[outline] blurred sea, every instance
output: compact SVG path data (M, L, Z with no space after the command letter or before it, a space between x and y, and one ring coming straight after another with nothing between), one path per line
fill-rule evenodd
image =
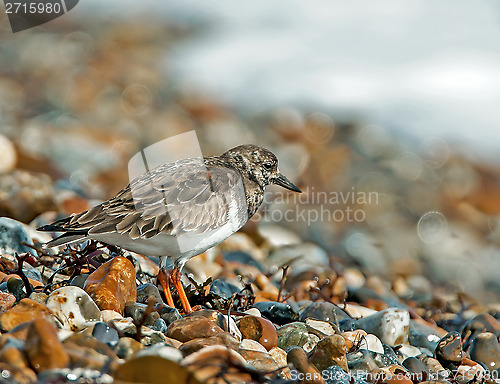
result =
M497 161L500 156L500 2L492 0L477 0L469 2L418 0L355 1L325 0L306 2L300 0L236 2L229 0L184 1L160 0L125 1L109 0L105 2L85 0L74 10L112 19L119 17L158 17L166 22L194 27L196 32L170 46L165 67L174 83L199 89L244 113L256 113L278 108L294 108L320 110L332 114L336 121L346 120L381 125L392 134L417 142L435 136L442 138L455 150L481 161Z

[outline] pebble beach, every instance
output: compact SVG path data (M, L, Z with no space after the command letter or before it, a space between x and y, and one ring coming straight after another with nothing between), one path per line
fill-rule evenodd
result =
M458 151L446 141L434 135L418 141L400 139L383 126L368 121L337 119L335 113L324 109L285 107L256 113L234 108L221 99L178 81L169 71L169 48L203 30L202 26L150 19L108 21L72 18L58 19L35 30L12 34L4 22L0 40L0 383L187 383L461 384L500 383L500 279L500 168ZM42 246L57 234L37 232L35 228L89 208L113 196L130 181L129 160L143 148L185 132L195 132L203 155L217 155L233 146L252 142L270 148L278 157L281 171L304 192L299 195L275 187L266 192L263 206L245 226L222 243L187 262L182 278L193 313L185 314L174 291L175 308L169 306L157 284L158 259L91 241L46 249Z

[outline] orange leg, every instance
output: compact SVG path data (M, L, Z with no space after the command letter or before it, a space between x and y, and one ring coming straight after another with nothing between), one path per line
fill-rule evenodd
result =
M175 308L174 302L171 294L170 287L170 275L162 268L161 267L157 278L161 285L166 298L167 304L171 307Z
M185 292L181 281L181 273L179 268L174 268L171 277L173 284L177 290L180 299L185 313L187 314L192 312L192 309Z

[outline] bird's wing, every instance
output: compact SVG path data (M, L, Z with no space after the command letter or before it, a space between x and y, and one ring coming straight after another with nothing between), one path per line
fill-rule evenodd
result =
M131 239L147 239L162 233L177 235L185 233L199 234L219 228L228 222L230 205L235 188L243 188L240 174L232 168L215 165L213 160L208 166L200 159L190 159L160 166L134 180L111 199L84 212L76 214L43 227L39 230L83 233L86 235L111 233L128 234ZM246 202L238 202L244 204L246 210Z

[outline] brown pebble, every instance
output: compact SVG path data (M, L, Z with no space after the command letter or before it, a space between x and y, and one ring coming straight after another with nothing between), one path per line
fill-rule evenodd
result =
M113 310L122 314L126 303L130 301L135 302L137 297L135 268L131 261L124 257L118 256L107 262L102 265L88 277L85 286L85 291L93 298L100 310Z
M469 352L472 360L483 363L488 369L492 371L496 369L500 368L500 345L497 338L494 333L487 332L483 332L475 337L471 345Z
M5 331L9 331L21 324L35 319L47 317L51 315L51 311L44 305L28 298L24 298L19 303L0 315L0 328Z
M240 349L239 352L240 354L247 362L249 364L256 369L260 371L269 372L273 371L279 368L277 364L271 356L267 352L245 349Z
M346 357L347 349L345 339L341 336L336 334L324 338L319 341L311 353L309 361L317 367L321 371L334 364L342 368L346 372L348 372L347 360Z
M463 356L462 345L460 334L457 332L450 332L442 338L439 342L435 350L434 354L440 363L445 365L451 362L455 363L460 362Z
M216 346L211 346L204 348L197 352L190 355L183 360L182 365L188 368L189 371L193 372L197 379L205 383L249 383L254 381L248 372L248 365L241 355L229 348L220 345ZM214 380L214 378L219 378L219 380Z
M276 329L272 322L266 319L260 317L252 316L248 315L241 318L238 326L242 334L243 338L245 338L257 341L267 349L268 351L274 347L276 347L278 342L278 338Z
M13 294L4 292L0 292L0 313L2 313L13 307L16 301L16 297Z
M166 332L166 336L180 341L184 342L198 338L206 338L224 333L222 329L211 321L204 317L192 316L194 317L187 317L179 319L169 325Z
M239 347L239 343L234 337L227 333L223 333L218 335L207 338L197 338L186 342L181 345L179 349L184 356L186 356L196 352L205 347L217 345L221 345L230 348L237 351Z
M305 352L302 348L298 347L292 347L287 354L287 362L293 365L298 372L304 375L304 379L300 383L309 384L323 384L325 383L320 372L314 365L309 363L307 356Z
M59 340L57 334L57 329L45 319L35 319L30 325L27 336L26 345L26 352L33 368L38 372L50 369L61 368L68 366L69 362L69 357L62 344Z

